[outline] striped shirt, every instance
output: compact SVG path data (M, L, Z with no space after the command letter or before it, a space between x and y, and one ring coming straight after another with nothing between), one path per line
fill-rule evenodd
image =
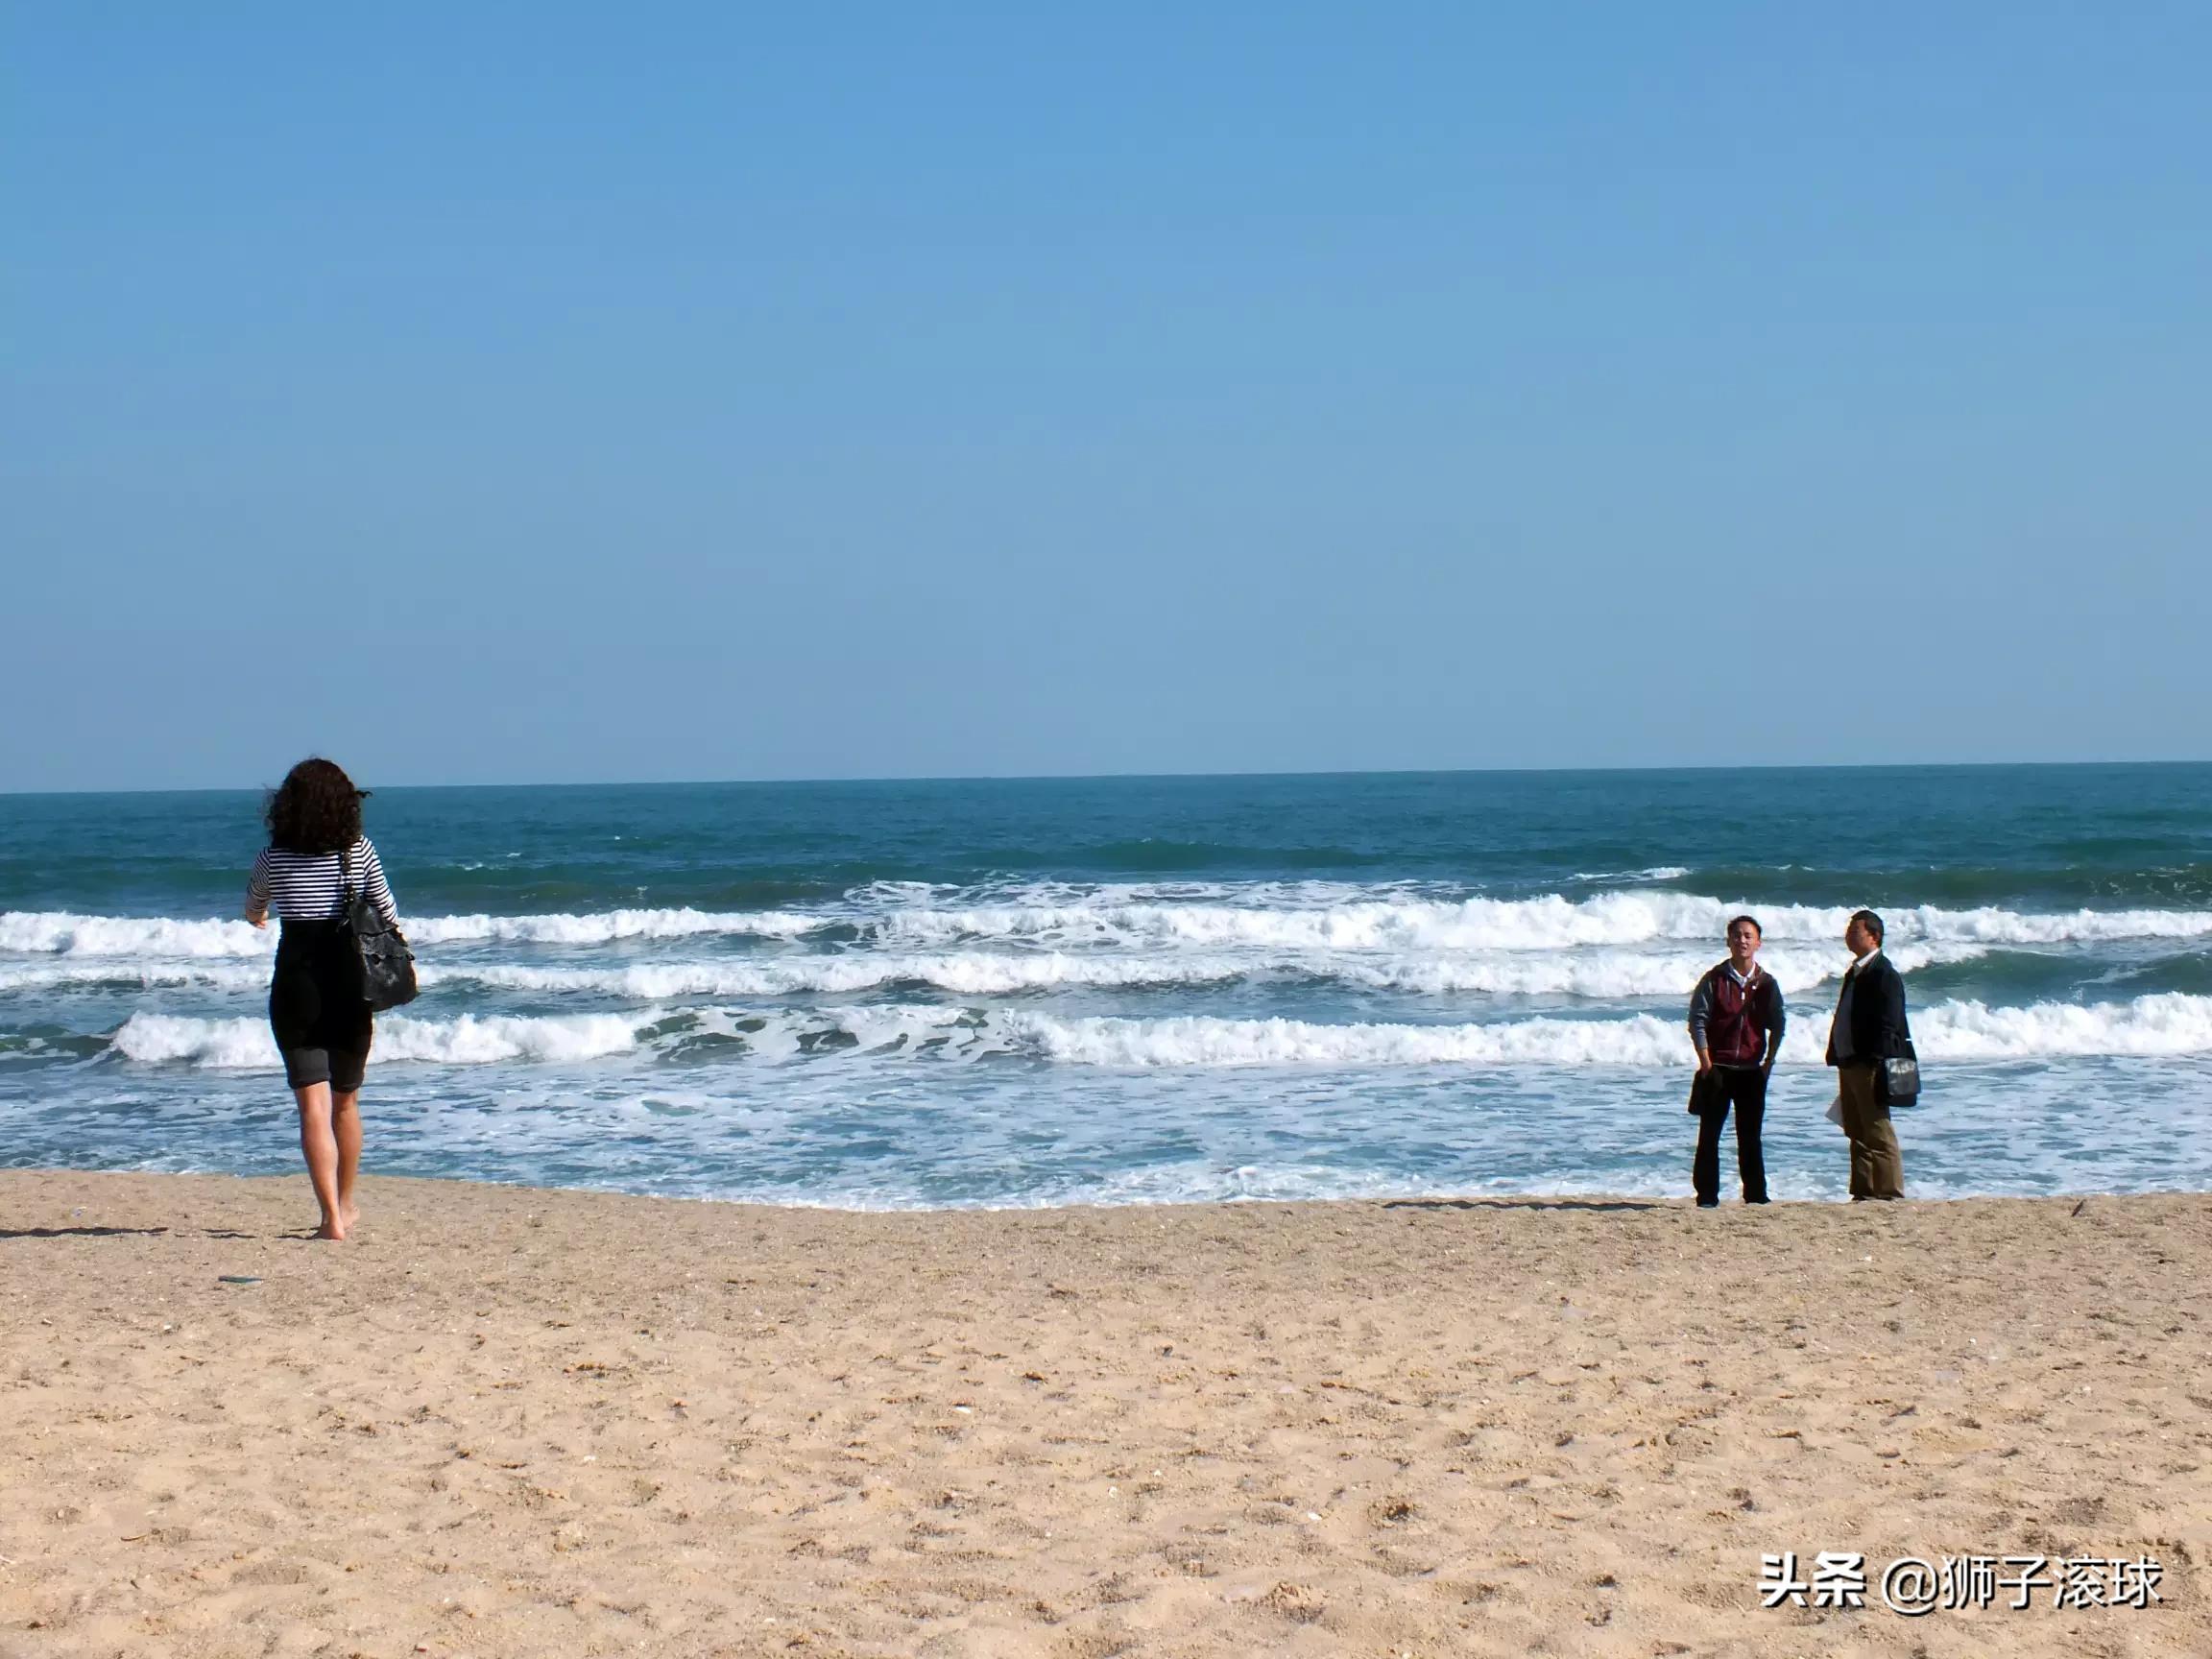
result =
M332 920L342 915L344 884L339 853L302 854L271 845L262 850L253 863L247 891L246 911L250 918L272 913L285 920ZM389 924L397 926L396 903L373 844L364 836L345 855L346 871Z

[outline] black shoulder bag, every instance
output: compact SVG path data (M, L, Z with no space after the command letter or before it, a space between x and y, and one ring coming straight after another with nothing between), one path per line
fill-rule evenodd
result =
M1891 1107L1911 1107L1916 1104L1920 1087L1920 1076L1915 1051L1910 1038L1901 1039L1902 1054L1882 1059L1876 1067L1876 1098L1878 1103Z
M354 886L345 848L339 852L343 889L342 926L352 935L360 962L362 997L374 1013L410 1003L419 994L413 952L397 926L387 922L367 894Z

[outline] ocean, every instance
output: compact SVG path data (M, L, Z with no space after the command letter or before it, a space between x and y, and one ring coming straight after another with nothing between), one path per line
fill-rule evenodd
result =
M918 1208L1445 1194L1686 1195L1691 1147L1685 999L1739 909L1759 917L1791 1019L1767 1118L1769 1182L1777 1198L1841 1199L1847 1166L1821 1056L1851 907L1883 911L1928 1079L1922 1106L1899 1118L1911 1196L2212 1190L2212 765L2116 765L377 789L366 814L421 960L422 998L380 1022L364 1101L370 1171L783 1204ZM300 1169L294 1116L264 1020L273 938L237 920L247 867L263 839L256 792L0 797L0 1166L281 1174Z

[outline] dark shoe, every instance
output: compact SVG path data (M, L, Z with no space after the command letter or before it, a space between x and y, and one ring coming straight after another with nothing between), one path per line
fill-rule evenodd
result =
M1700 1197L1695 1200L1695 1207L1702 1209L1719 1208L1719 1200L1715 1198L1706 1198Z
M1757 1196L1746 1196L1743 1201L1746 1204L1752 1204L1763 1205L1770 1202L1769 1198L1764 1194Z

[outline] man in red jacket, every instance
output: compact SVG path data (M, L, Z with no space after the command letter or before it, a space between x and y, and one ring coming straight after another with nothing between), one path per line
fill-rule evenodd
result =
M1699 1208L1719 1206L1719 1140L1731 1104L1735 1107L1738 1163L1744 1203L1768 1202L1761 1137L1768 1077L1780 1048L1786 1022L1781 988L1756 962L1764 932L1755 918L1745 915L1733 918L1726 929L1730 956L1701 976L1690 1003L1689 1027L1697 1057L1697 1077L1692 1103L1700 1122L1692 1176Z

